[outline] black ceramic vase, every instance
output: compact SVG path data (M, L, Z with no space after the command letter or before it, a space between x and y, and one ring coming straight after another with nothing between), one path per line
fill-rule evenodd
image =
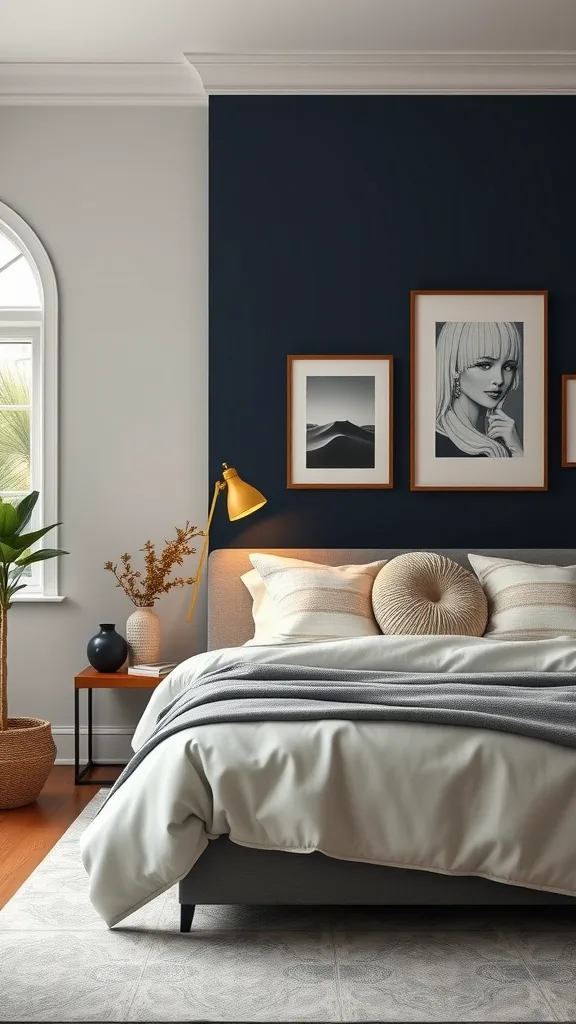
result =
M90 663L98 672L115 672L123 666L128 654L128 646L126 641L115 629L115 624L100 624L100 632L90 639L87 646L87 655Z

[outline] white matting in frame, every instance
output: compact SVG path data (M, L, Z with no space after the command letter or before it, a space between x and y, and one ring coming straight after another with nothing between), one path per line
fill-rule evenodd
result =
M547 490L547 291L448 292L416 291L411 293L411 490Z
M391 356L290 356L288 360L287 488L392 488L392 405L393 361Z

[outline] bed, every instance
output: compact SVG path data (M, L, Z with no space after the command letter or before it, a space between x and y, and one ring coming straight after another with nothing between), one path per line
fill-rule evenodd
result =
M189 874L179 884L179 899L181 906L181 931L191 928L195 906L199 904L326 904L409 905L448 904L553 904L574 902L572 897L493 882L483 878L455 876L334 860L319 852L303 857L277 851L250 850L222 837L211 844ZM208 649L241 645L252 636L251 599L239 577L252 567L248 558L250 549L226 549L215 551L210 555L208 573ZM368 562L399 555L404 549L262 549L273 553L335 565ZM477 553L562 565L576 563L576 550L482 550ZM467 550L434 549L467 567Z
M204 837L201 851L190 870L182 870L186 858L172 856L170 878L147 860L141 872L146 882L133 887L130 909L118 913L118 902L108 901L108 889L130 855L131 831L115 838L116 826L130 814L139 833L132 846L135 856L145 857L141 852L150 833L150 812L136 806L147 783L146 762L138 768L140 786L133 788L108 829L90 826L81 845L84 863L91 876L91 899L110 927L177 881L181 908L181 931L190 931L196 904L364 904L371 905L416 904L573 904L576 878L568 884L553 878L551 886L528 880L513 885L504 876L494 880L466 870L466 858L448 873L441 865L420 870L411 858L409 867L373 863L305 850L305 856L277 849L256 848L258 844L228 839L226 825L206 827L209 842ZM252 635L251 598L239 577L251 568L248 549L229 549L212 552L208 568L208 651L219 653L222 648L237 652ZM576 751L514 736L515 748L539 754L531 768L536 778L552 748L554 758L558 758L557 775L566 789L558 788L557 802L549 801L550 828L565 853L570 840L566 819L576 813L576 796ZM333 565L368 563L402 553L402 549L265 549L271 553ZM480 551L476 553L557 565L576 564L576 549ZM576 645L565 640L550 645L557 665L570 670L569 683L576 679ZM184 824L190 820L182 814L177 823L170 821L167 826L173 844L179 834L179 855L184 843ZM201 767L194 781L203 799L207 786L206 751ZM468 567L467 551L438 548L438 552ZM482 730L488 742L502 742L502 735ZM470 756L482 757L482 743L476 743ZM181 809L181 790L169 798ZM432 735L436 727L420 726L421 734ZM456 638L455 650L466 645L469 638ZM149 775L158 774L158 763L149 768ZM498 771L508 770L501 755ZM192 756L187 746L186 769ZM168 791L171 781L167 778L163 788ZM117 853L109 849L116 841ZM546 853L550 865L555 857ZM526 654L523 669L530 663Z

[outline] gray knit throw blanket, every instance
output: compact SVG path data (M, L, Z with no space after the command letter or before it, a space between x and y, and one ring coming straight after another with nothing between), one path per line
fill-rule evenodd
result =
M111 797L153 748L174 733L206 724L230 722L291 721L333 719L430 723L503 731L576 748L576 675L572 673L415 673L323 668L298 665L273 665L238 662L205 674L171 702L160 714L155 730L127 765L110 792Z

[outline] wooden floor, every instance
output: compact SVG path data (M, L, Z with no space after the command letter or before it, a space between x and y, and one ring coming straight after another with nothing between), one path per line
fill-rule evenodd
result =
M94 785L74 786L74 766L55 766L41 795L36 802L20 808L0 812L0 909L11 898L81 812L98 790L98 778L114 778L119 774L121 767L94 768Z

